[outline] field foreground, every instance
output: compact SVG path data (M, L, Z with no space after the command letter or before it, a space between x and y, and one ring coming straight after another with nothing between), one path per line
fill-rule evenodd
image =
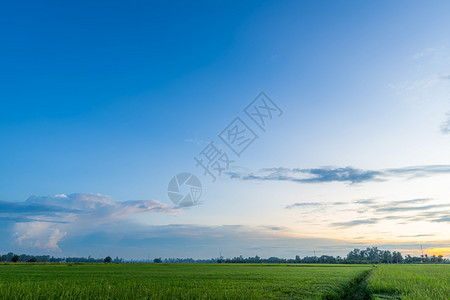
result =
M381 265L372 271L367 281L371 293L374 299L416 299L420 300L431 299L450 299L450 265Z
M302 265L199 264L34 264L0 265L0 299L342 299L369 298L388 299L450 299L450 266L384 265L374 268L370 265Z

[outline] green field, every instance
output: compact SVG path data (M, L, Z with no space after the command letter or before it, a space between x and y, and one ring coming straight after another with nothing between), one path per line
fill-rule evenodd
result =
M372 271L367 281L370 289L375 299L450 299L450 265L380 265Z
M338 299L344 296L345 290L359 278L363 277L372 267L367 266L299 265L242 265L176 264L130 264L40 265L0 265L0 299L161 299L291 299L295 298L310 299L330 298Z
M450 265L381 265L374 269L371 265L310 265L306 264L294 265L209 264L6 264L0 266L0 299L344 299L356 299L358 295L370 292L379 299L450 299Z

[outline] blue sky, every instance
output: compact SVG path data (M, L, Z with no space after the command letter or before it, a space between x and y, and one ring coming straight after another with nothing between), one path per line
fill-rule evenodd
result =
M90 1L73 3L25 1L5 4L0 13L1 34L0 67L0 231L5 238L0 244L0 252L8 251L93 256L117 255L127 258L145 258L149 255L187 257L250 255L309 255L314 251L343 255L356 246L377 245L414 254L422 243L429 252L450 255L450 241L444 233L450 229L448 198L450 131L450 78L449 3L445 1L308 2L304 1L213 1L186 3L179 1L151 2ZM214 184L195 164L194 158L212 141L227 150L217 135L238 115L252 126L258 137L239 158L228 152L234 163ZM166 193L169 180L180 172L192 172L202 181L203 193L197 206L174 208ZM243 113L246 106L263 90L284 112L272 120L264 133Z

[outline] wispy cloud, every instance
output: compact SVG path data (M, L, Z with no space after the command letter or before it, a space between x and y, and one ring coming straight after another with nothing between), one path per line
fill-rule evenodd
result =
M430 176L438 174L450 174L450 165L429 165L425 166L416 166L401 168L397 168L377 170L366 170L349 167L339 168L327 167L323 167L311 169L287 168L282 167L263 169L254 173L236 172L227 172L226 174L232 179L267 181L288 181L300 183L315 183L338 182L344 182L353 184L358 183L384 181L393 177L406 177L410 179L419 177Z
M294 203L285 207L287 209L291 209L295 207L311 207L324 205L322 203L314 202L302 202L300 203Z
M391 206L392 205L397 205L412 204L423 203L428 202L432 200L431 198L415 198L417 199L401 200L393 201L389 202Z
M352 202L359 204L371 204L375 202L375 200L373 199L358 199L360 200L355 200Z
M401 221L410 219L411 218L402 216L394 215L389 215L387 216L377 217L373 217L364 219L348 220L349 221L335 222L330 224L331 226L335 226L345 228L343 227L348 228L361 225L374 224L376 224L382 222L382 221L395 220Z
M441 125L441 132L444 134L450 134L450 112L448 113L447 113L445 122ZM450 76L449 74L449 78L450 80Z
M359 213L371 217L351 219L339 222L334 222L329 225L334 226L345 228L355 227L355 226L380 223L386 221L396 221L403 224L417 222L444 223L450 223L450 213L448 210L450 204L435 203L435 204L429 202L435 201L430 198L417 198L419 199L414 199L391 201L376 201L372 199L358 200L347 202L348 205L353 206Z
M349 202L339 201L335 202L298 202L290 204L286 206L285 205L285 209L302 208L322 208L334 206L339 206L351 204Z
M397 237L414 237L412 238L421 237L426 237L437 236L434 234L416 234L414 235L400 235Z
M360 183L360 182L377 180L377 176L381 174L377 171L369 171L357 169L351 167L339 168L325 167L310 169L300 169L296 168L292 169L279 167L277 168L263 169L254 173L248 173L230 172L226 173L233 179L250 180L265 180L288 181L303 183L309 183L332 182L336 181L341 182Z
M385 207L377 208L376 211L379 212L398 212L417 211L422 211L431 209L436 208L442 208L449 207L450 205L428 205L424 206L403 206Z
M438 62L442 60L446 55L446 47L444 46L441 46L437 47L429 47L419 52L418 52L411 56L412 60L430 59Z
M353 203L363 204L362 211L366 212L370 211L377 214L394 213L410 212L414 214L402 215L398 218L411 221L428 221L435 222L450 207L450 204L442 203L431 203L435 200L431 198L419 198L415 199L402 200L390 201L383 201L363 203L356 201Z
M343 227L351 227L366 224L374 224L378 222L380 220L377 218L371 218L367 219L364 219L347 221L343 222L336 222L331 224L332 226Z

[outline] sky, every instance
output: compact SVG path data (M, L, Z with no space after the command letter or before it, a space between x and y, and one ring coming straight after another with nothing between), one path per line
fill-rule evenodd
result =
M353 249L373 246L419 256L421 244L426 253L450 257L450 154L450 3L446 1L193 1L81 1L70 3L51 1L17 1L4 4L0 13L0 191L0 252L102 257L109 255L132 259L162 257L205 258L222 256L276 256L288 258L317 254L344 255ZM174 195L191 197L184 202L173 201Z

